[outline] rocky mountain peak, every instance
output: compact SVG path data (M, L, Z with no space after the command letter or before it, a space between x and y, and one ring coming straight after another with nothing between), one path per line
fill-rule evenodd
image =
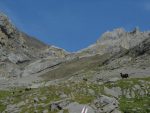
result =
M80 57L86 56L90 56L96 54L102 54L100 55L107 53L113 53L121 51L122 49L126 49L128 50L136 46L146 39L150 37L150 33L149 31L143 32L140 31L138 27L137 27L130 32L125 31L123 28L118 28L111 31L108 31L103 34L102 35L97 41L95 44L93 44L86 48L78 52L78 56L82 56Z
M122 28L116 28L118 29L114 29L113 31L108 31L103 34L102 35L98 40L97 42L99 43L100 42L107 40L114 40L119 38L127 32Z
M8 76L13 76L14 74L18 76L19 75L21 75L22 71L26 66L35 61L47 58L50 60L50 59L59 58L57 59L65 58L65 57L68 53L64 50L60 48L59 49L55 47L47 45L33 37L30 36L20 31L12 24L10 20L5 14L1 13L0 14L0 64L3 64L1 65L0 66L0 73L4 72L4 74L0 75L1 76L5 75ZM9 73L8 71L9 69Z
M15 38L17 34L18 36L19 34L17 30L13 24L11 22L8 17L4 14L0 12L0 27L2 32L5 33L6 36L7 34L8 38Z

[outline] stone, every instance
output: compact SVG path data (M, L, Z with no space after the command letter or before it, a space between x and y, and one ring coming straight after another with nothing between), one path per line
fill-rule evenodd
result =
M22 63L30 60L26 55L22 54L18 54L10 53L8 56L9 61L10 61L15 64L20 63Z
M133 90L131 92L131 98L135 98L135 94Z
M17 107L20 107L25 105L25 102L23 100L21 103L20 101L17 105Z
M110 95L117 98L119 97L119 95L120 91L119 93L114 91L115 90L110 89L106 87L104 87L104 93L108 95Z
M95 95L95 91L92 89L88 89L88 93L93 96Z
M116 106L112 104L109 104L107 105L102 108L104 110L101 110L105 113L110 113L117 108Z
M38 103L39 101L39 100L36 96L34 99L34 103Z
M144 90L141 89L140 92L140 96L144 97L145 93Z
M63 93L62 93L61 92L60 97L61 99L69 97L65 94Z
M125 97L129 99L132 98L130 94L130 89L127 89L126 92Z
M104 95L101 95L100 97L95 100L94 99L94 103L93 101L95 107L100 110L98 111L101 113L109 113L113 111L118 109L119 102L114 98L109 97Z
M140 90L142 88L138 85L134 85L134 87L136 90Z
M50 111L53 112L58 110L62 110L62 107L57 103L52 103L50 106Z
M42 112L43 113L48 113L49 111L47 109Z
M119 80L120 80L120 78L114 77L115 78L111 78L107 81L111 82L115 82Z
M18 108L16 104L13 105L7 105L7 107L5 111L8 113L19 113L21 111L19 107Z
M40 100L43 101L47 100L47 97L41 97Z
M54 112L55 111L64 109L65 107L69 105L70 101L70 98L67 98L57 101L51 103L49 109L50 107L50 111Z
M110 89L114 90L120 97L122 94L122 89L119 87L113 87Z
M38 113L38 110L34 110L34 113Z
M81 113L84 107L85 108L87 109L87 113L95 113L94 109L91 107L87 105L76 103L78 102L72 102L74 103L70 103L65 109L68 109L69 113Z

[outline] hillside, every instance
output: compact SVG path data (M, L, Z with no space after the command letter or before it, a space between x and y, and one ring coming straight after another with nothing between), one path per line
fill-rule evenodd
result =
M61 58L65 57L68 53L62 49L47 45L33 37L29 36L26 34L20 31L11 23L9 19L5 14L1 13L0 14L0 70L1 74L0 77L8 77L17 76L21 76L21 74L24 69L24 67L33 62L42 58L48 57L51 58L59 57ZM9 73L8 71L9 69Z
M137 28L130 32L125 31L123 28L115 29L113 31L109 31L103 34L95 43L84 49L74 53L70 53L61 48L51 45L47 45L33 37L28 35L25 33L20 31L13 25L5 14L0 13L0 113L81 113L83 108L87 109L88 113L150 113L150 47L150 31L142 32Z

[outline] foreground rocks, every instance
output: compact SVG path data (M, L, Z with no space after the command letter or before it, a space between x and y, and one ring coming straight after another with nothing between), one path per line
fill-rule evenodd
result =
M97 109L99 113L110 113L114 111L118 110L119 104L119 102L114 98L109 97L104 95L101 95L100 97L94 100L94 104Z
M145 78L139 79L133 78L135 79L127 79L109 82L105 83L105 80L103 84L96 83L94 84L89 81L81 81L77 83L74 83L70 82L70 78L67 82L65 81L60 83L60 82L47 86L42 86L38 88L27 90L26 89L28 88L20 89L13 89L11 93L6 91L0 92L1 98L0 96L0 110L3 109L1 112L4 113L19 113L21 112L26 113L30 113L34 112L39 113L46 113L50 112L55 113L79 113L83 110L87 110L88 112L86 113L113 113L130 112L139 111L136 113L149 113L149 93L150 95L149 89L150 85L149 78ZM2 109L1 107L2 105L3 107Z

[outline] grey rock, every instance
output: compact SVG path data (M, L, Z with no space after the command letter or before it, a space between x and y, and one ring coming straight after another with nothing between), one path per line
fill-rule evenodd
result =
M106 87L104 87L104 93L108 95L110 95L117 98L119 97L120 92L121 91L117 92L112 89L110 89Z
M53 102L50 104L50 110L53 112L59 110L61 110L67 106L68 106L70 102L70 98L67 98L59 101Z
M136 90L140 90L142 88L138 85L134 85L134 87Z
M43 101L47 100L47 97L41 97L40 100Z
M61 96L60 97L61 99L69 97L65 94L63 93L59 95Z
M131 98L135 98L135 93L132 89L131 94Z
M15 105L8 105L5 111L8 113L20 113L21 110L20 109L17 105L13 104Z
M132 98L130 94L130 89L127 89L126 92L125 96L127 96L125 97L129 99Z
M145 94L145 93L143 89L140 90L140 94L143 98Z
M22 76L27 76L38 73L45 70L46 69L57 65L61 63L61 60L55 60L57 59L53 60L55 59L51 60L47 59L41 59L43 60L39 60L35 62L30 64L26 67L25 68L25 69Z
M17 105L17 107L21 107L25 105L25 102L23 100L21 103L20 101Z
M107 81L111 82L115 82L119 80L120 80L120 78L114 77L115 78L111 78Z
M41 113L48 113L50 111L47 110L45 110Z
M95 95L95 91L92 89L88 89L88 93L93 96Z
M119 110L118 109L119 102L114 98L109 97L104 95L101 96L95 100L94 101L94 105L95 105L98 110L99 108L98 112L99 110L99 113L109 113L115 110Z
M39 101L39 100L36 96L34 99L34 103L38 103Z
M123 29L121 28L117 28L119 29L115 29L111 32L109 31L104 33L97 42L97 43L94 44L78 52L78 55L81 57L89 56L97 54L101 54L102 55L106 53L115 53L121 51L123 49L129 50L130 49L138 45L142 42L149 37L149 32L144 32L144 33L139 31L137 32L127 32Z
M8 56L8 58L11 62L15 64L25 62L30 60L26 55L22 54L20 54L10 53Z
M95 110L94 112L93 108L90 107L90 106L77 103L78 102L75 102L70 104L64 109L68 109L69 113L81 113L84 107L87 108L87 113L95 113Z
M102 111L105 113L110 113L118 107L112 104L109 104L107 105L105 107L104 106Z

